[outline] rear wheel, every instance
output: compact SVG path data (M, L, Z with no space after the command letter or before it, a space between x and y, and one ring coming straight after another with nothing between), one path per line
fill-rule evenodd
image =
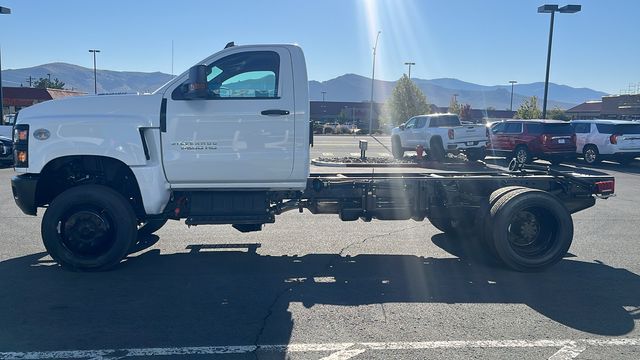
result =
M520 163L526 164L531 162L531 156L526 146L520 145L514 151L514 153L513 157Z
M127 255L130 245L135 241L137 233L136 215L128 201L121 195L109 187L98 185L82 185L65 191L53 200L44 215L41 227L43 240L45 247L53 259L63 267L68 269L81 271L95 271L106 270L115 266Z
M585 162L590 165L596 164L600 162L601 160L600 155L598 149L595 145L586 145L583 151L583 157Z
M433 138L430 142L430 153L432 160L440 162L444 160L446 153L441 139L439 138Z
M402 147L400 138L396 136L397 137L393 137L392 142L392 153L394 158L398 159L402 159L404 156L404 151Z
M573 236L573 223L569 212L559 200L547 192L526 188L512 190L505 194L494 203L490 211L490 224L488 234L499 258L509 267L518 271L537 271L542 270L560 261L567 252L571 244Z
M484 160L486 156L486 152L484 147L480 147L482 148L474 149L470 149L466 150L466 154L468 161L473 161Z

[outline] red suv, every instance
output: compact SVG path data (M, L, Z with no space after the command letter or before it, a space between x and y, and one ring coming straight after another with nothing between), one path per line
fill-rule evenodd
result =
M506 157L507 159L513 158L522 163L528 163L537 158L547 160L555 164L576 158L576 135L569 122L554 120L507 120L492 124L488 130L489 142L487 149L487 154Z

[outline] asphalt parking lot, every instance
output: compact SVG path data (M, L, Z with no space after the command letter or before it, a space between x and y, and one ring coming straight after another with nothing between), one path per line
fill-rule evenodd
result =
M598 201L595 207L573 215L576 235L568 257L546 272L529 274L515 273L476 256L474 249L465 245L463 239L450 239L426 222L402 221L340 222L337 216L286 213L257 233L242 234L227 226L202 226L187 228L182 222L170 222L157 233L159 242L149 249L132 255L115 271L100 273L73 273L59 269L45 253L38 233L43 208L37 217L24 216L13 202L9 183L13 169L0 169L0 359L53 358L99 359L141 358L228 359L405 359L427 358L556 359L640 359L640 253L639 248L640 160L626 166L605 162L595 169L616 176L616 197ZM318 136L311 157L359 154L356 136ZM385 148L369 138L369 156L384 156ZM337 171L315 166L311 171ZM500 160L491 160L492 164L503 165Z

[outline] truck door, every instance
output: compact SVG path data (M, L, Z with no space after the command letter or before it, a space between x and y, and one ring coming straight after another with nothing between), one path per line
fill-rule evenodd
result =
M207 77L206 87L196 99L190 98L187 89L187 76L165 92L166 106L166 131L162 132L163 163L167 179L173 185L188 187L214 187L218 184L225 187L244 187L252 184L285 181L291 177L294 160L294 94L291 56L287 48L274 46L231 48L215 55L205 61Z

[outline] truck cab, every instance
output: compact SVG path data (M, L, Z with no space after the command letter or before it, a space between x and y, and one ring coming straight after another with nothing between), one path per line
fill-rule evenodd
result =
M162 214L173 192L188 189L259 189L263 191L304 190L309 172L309 107L306 66L302 50L294 45L251 45L247 46L231 46L203 60L150 95L104 95L69 98L39 104L22 110L15 130L25 139L15 138L20 161L16 162L16 171L25 175L17 188L20 208L33 215L37 207L45 205L75 182L50 184L54 178L69 178L69 172L77 172L72 178L95 177L106 168L108 173L119 172L129 173L128 184L120 186L132 189L129 195L137 199L135 206L142 216ZM36 132L47 136L34 138Z

